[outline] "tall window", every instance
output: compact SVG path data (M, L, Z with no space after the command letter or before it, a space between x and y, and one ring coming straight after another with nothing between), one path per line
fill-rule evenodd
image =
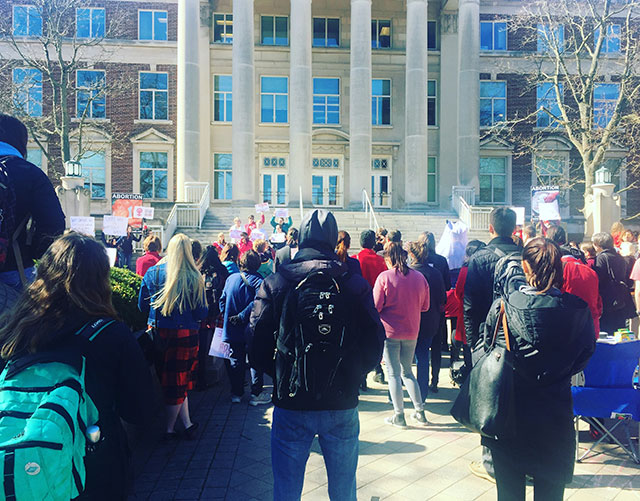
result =
M214 34L213 41L217 43L224 43L231 44L233 40L233 14L214 14L213 21L213 28Z
M140 72L139 106L140 119L149 120L168 120L168 73Z
M24 113L31 116L42 116L42 74L40 70L31 68L14 68L12 73L13 79L13 95L14 105Z
M428 50L433 51L438 50L438 25L437 21L427 21L427 46Z
M105 72L101 70L78 70L76 74L76 113L77 117L96 118L106 118L105 76Z
M232 155L216 153L214 156L214 199L221 200L232 200Z
M485 157L480 158L479 175L479 182L480 188L479 197L481 203L494 203L499 204L506 203L507 169L507 161L506 157Z
M288 77L261 77L261 123L288 123Z
M34 5L15 5L13 8L13 36L42 36L42 21L41 14Z
M564 172L565 160L562 158L535 155L535 172L538 183L543 186L550 186L562 184L564 177Z
M91 198L96 199L104 199L106 196L106 163L104 151L86 151L81 159L79 160L82 166L82 175L85 180L85 188L89 189L91 194Z
M285 16L261 16L261 41L262 45L280 45L284 46L288 45L288 18Z
M556 49L561 52L564 50L564 25L556 25L552 26L548 24L537 24L537 51L546 53L551 50Z
M506 82L484 81L480 81L480 127L492 126L506 119Z
M437 126L437 84L436 80L428 80L427 85L427 125L432 126Z
M340 21L336 18L317 18L313 17L313 47L338 47L340 44L339 31L340 33Z
M313 78L313 124L340 124L340 80L337 78Z
M553 117L560 118L560 106L557 99L554 84L549 82L537 83L537 116L536 123L538 127L559 127L560 123ZM561 100L563 96L563 86L561 82L558 84Z
M438 178L437 163L437 157L428 157L427 172L427 203L436 203L437 201Z
M27 161L35 165L43 171L43 150L39 147L28 147L27 152Z
M607 84L597 84L594 86L593 97L593 115L594 127L603 128L607 126L613 116L614 111L619 98L619 84L615 83L611 83Z
M372 125L391 125L391 80L387 79L372 79Z
M214 75L214 121L223 122L232 122L232 76L228 75Z
M492 51L507 51L507 25L506 21L481 21L480 26L480 46L481 50Z
M153 10L139 10L139 30L138 32L140 40L148 40L165 41L168 39L167 16L167 11Z
M145 199L168 199L168 152L152 152L144 151L140 153L140 191Z
M371 20L371 28L372 48L376 49L381 48L391 48L391 20Z
M76 11L76 34L77 38L99 38L105 36L105 8L78 8Z
M618 24L610 24L606 26L606 33L603 38L603 42L601 50L602 53L620 53L620 46L621 26ZM598 42L600 35L601 29L597 28L594 33L594 45Z

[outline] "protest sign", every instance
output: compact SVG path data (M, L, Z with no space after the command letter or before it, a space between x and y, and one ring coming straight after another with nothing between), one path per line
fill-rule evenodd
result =
M264 231L258 229L254 229L251 233L250 236L250 240L253 241L262 239L266 240L266 235Z
M523 207L511 207L511 208L516 214L516 225L521 226L525 225L525 208Z
M230 358L230 344L222 341L223 329L219 327L215 327L214 334L210 348L209 354L210 356L228 359Z
M237 240L240 240L242 232L241 230L230 230L229 235L231 240L234 242Z
M115 248L106 248L105 250L107 255L109 259L110 266L114 268L116 260L117 254L117 249Z
M281 218L287 219L289 216L288 208L279 208L275 210L275 217L278 218L283 217Z
M273 243L284 243L286 238L286 234L284 233L275 233L270 237L270 241Z
M122 236L126 236L127 232L128 221L129 221L127 217L111 216L103 216L103 225L102 232L107 235Z
M153 219L154 217L154 207L149 207L143 206L135 206L133 210L133 214L134 218Z
M560 220L561 218L559 211L558 200L554 200L549 203L540 202L538 205L539 212L539 216L540 220L545 221L551 221Z
M265 202L265 203L256 204L255 207L255 211L258 213L264 213L269 211L269 204Z
M554 201L557 201L561 193L558 186L534 186L531 191L532 195L531 204L531 210L532 218L537 218L543 220L549 220L539 215L539 203L550 203ZM555 219L561 219L559 217Z
M79 233L95 237L95 217L90 217L70 216L70 229Z
M143 196L140 194L126 193L112 193L112 216L125 217L129 219L128 224L136 227L140 227L142 223L141 218L136 218L133 212L135 207L142 206L143 200Z

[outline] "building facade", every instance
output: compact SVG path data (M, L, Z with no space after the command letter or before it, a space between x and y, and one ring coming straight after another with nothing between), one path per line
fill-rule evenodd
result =
M540 114L530 132L546 132L529 154L516 153L517 145L491 131L496 122L551 106L544 83L532 86L525 75L514 69L527 54L542 50L508 26L522 3L518 0L353 0L349 2L334 0L158 0L151 2L112 0L77 9L76 30L100 33L116 15L121 21L119 30L101 43L109 50L108 59L76 73L75 112L85 112L82 89L127 73L134 85L128 94L107 95L90 109L96 124L111 122L125 132L126 140L114 143L108 135L96 142L95 154L80 160L94 199L91 212L108 212L110 195L114 191L138 191L154 202L179 202L185 181L209 182L213 204L268 202L272 206L298 205L340 208L361 206L365 191L376 208L450 210L454 187L473 188L475 205L518 205L528 207L533 185L563 184L578 158L569 141L549 122L548 115ZM28 45L38 29L26 1L3 2L14 31ZM577 209L582 203L580 187L567 184L561 207L564 218L580 218ZM618 187L625 186L625 146L611 148L606 160L616 169ZM604 101L616 92L614 78L602 82L598 95ZM623 194L623 213L638 211L634 192ZM28 68L16 60L9 78L19 82ZM46 113L47 88L40 90L40 113ZM37 163L39 155L34 144L29 153ZM612 31L611 52L615 52L615 35Z

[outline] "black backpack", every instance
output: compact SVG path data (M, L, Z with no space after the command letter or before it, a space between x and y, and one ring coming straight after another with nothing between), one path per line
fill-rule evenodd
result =
M522 266L522 254L520 251L507 253L497 247L492 250L499 258L495 266L493 280L493 300L500 298L505 299L513 292L519 290L521 285L527 285L527 283Z
M3 271L9 251L14 239L14 234L16 230L16 222L15 218L16 206L16 199L14 189L6 168L6 164L7 156L0 160L0 271Z
M345 365L349 363L346 359L352 343L347 320L349 313L349 301L341 286L341 279L337 280L320 270L307 276L288 292L284 300L279 329L276 335L275 368L275 380L277 399L293 398L302 393L316 401L341 391L344 380Z

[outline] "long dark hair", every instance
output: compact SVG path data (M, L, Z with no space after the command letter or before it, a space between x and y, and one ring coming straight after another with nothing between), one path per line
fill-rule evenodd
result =
M215 247L209 244L205 249L197 265L202 274L207 275L212 275L215 273L221 273L226 274L227 270L222 264Z
M415 259L417 263L422 264L426 263L429 255L429 249L428 242L424 240L420 240L418 241L410 242L408 248L409 252Z
M561 252L557 244L551 240L542 237L538 237L530 240L524 248L522 259L528 264L531 269L531 275L527 275L527 279L529 284L540 292L547 292L553 287L561 288L563 284L563 268L561 258Z
M110 267L105 248L94 239L74 232L69 232L53 242L40 261L35 281L23 292L15 307L0 317L0 355L4 360L25 352L35 353L46 349L56 343L51 334L60 331L66 322L80 311L94 317L107 317L116 318L117 314L111 302Z
M341 262L346 262L348 257L348 250L350 247L351 239L349 233L342 230L338 232L338 238L336 248L336 254Z
M237 245L232 243L227 243L222 250L220 255L220 259L222 262L229 261L233 262L237 264L239 257L239 249Z

